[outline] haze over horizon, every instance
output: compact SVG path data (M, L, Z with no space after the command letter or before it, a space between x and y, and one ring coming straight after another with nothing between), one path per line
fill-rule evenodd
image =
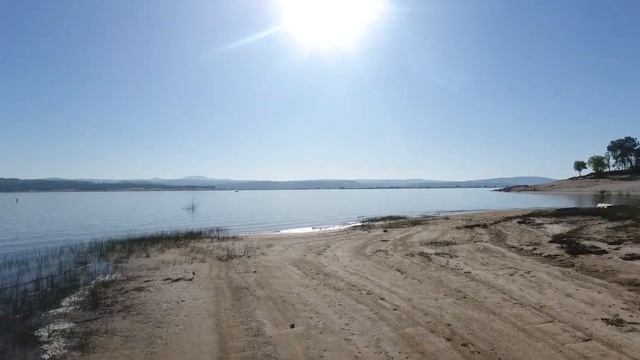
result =
M332 24L319 22L312 30L290 19L293 7L282 8L283 1L188 1L177 4L170 1L62 1L50 2L0 1L0 177L37 178L110 178L120 179L179 178L195 174L216 178L284 180L317 179L418 179L465 180L515 176L543 176L562 179L573 175L572 162L602 152L608 141L625 136L640 136L640 24L640 1L542 1L516 2L505 0L471 1L373 0L384 7L350 9L353 13L336 24L351 37L333 38Z

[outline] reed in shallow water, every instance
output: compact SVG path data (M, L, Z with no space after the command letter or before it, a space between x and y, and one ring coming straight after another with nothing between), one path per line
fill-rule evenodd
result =
M0 260L0 359L36 343L35 330L42 325L40 315L58 306L61 300L98 279L107 277L120 271L119 265L135 254L143 251L146 255L153 249L163 250L185 246L198 240L226 241L235 238L222 228L197 229L196 230L159 232L149 234L102 240L18 253L4 256Z

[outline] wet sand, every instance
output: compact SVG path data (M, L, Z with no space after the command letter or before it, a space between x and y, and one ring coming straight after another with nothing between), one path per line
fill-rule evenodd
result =
M293 234L250 237L224 245L204 242L188 247L132 258L126 265L126 275L112 285L100 309L78 325L72 336L81 340L81 349L70 353L70 358L95 359L544 359L640 359L640 261L622 261L625 254L640 253L640 227L633 221L610 221L597 216L527 216L525 212L493 212L377 225L364 228L306 234ZM570 255L569 238L577 238L582 245L576 249L607 254Z

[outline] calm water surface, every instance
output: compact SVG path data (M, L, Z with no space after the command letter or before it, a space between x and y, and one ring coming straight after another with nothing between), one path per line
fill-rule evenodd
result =
M175 230L221 226L235 233L269 232L310 227L321 227L356 222L364 217L391 215L417 215L459 211L524 208L591 206L598 202L626 202L625 198L598 198L591 195L576 195L505 193L495 192L488 189L392 189L388 190L322 190L215 192L97 192L0 194L0 254L68 243L162 230ZM185 211L183 207L190 202L194 197L200 207L194 212Z

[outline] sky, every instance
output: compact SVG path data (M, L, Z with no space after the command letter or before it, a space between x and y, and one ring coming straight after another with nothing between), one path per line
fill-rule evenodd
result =
M572 175L572 161L603 153L609 140L627 136L640 137L640 0L537 0L386 0L384 12L378 14L347 48L316 48L281 28L285 17L280 0L195 1L141 0L29 1L0 0L0 177L39 178L175 178L192 175L240 179L415 178L453 180L532 175L562 178ZM330 31L335 25L331 18L319 25Z

